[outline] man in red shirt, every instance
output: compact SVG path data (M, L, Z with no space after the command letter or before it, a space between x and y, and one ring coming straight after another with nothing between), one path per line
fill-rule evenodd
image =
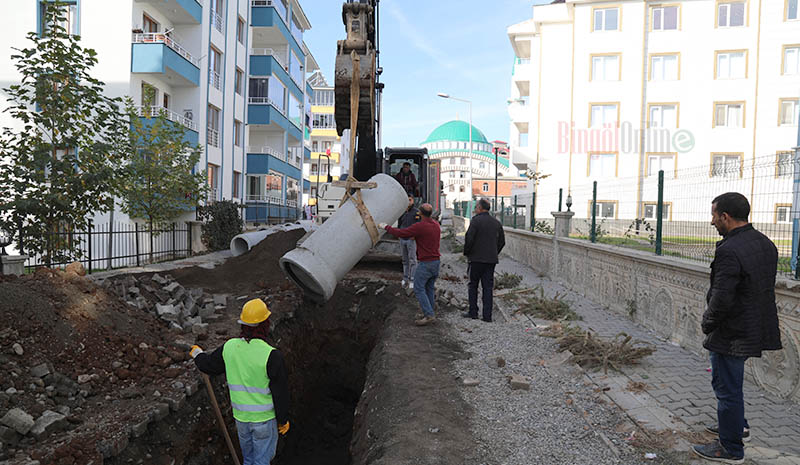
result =
M433 208L430 204L426 203L418 208L422 218L421 221L402 229L394 228L383 223L378 225L389 233L399 238L415 238L417 247L416 251L418 263L414 276L414 290L423 312L423 317L415 321L416 326L424 326L435 322L434 311L435 293L435 282L439 275L440 263L440 251L439 253L441 231L439 223L432 218Z

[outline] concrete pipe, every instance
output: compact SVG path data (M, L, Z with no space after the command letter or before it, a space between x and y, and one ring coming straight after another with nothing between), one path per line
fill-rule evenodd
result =
M298 229L303 229L307 231L311 230L315 227L311 221L299 221L296 223L290 223L279 225L270 226L259 230L245 233L236 236L231 240L230 249L233 256L239 256L249 251L268 236L281 231L290 231Z
M324 302L331 298L338 283L372 247L372 241L359 213L352 201L348 201L332 216L315 231L309 235L299 247L285 254L280 260L280 265L285 274L302 289L307 296L318 302ZM385 174L377 174L368 181L377 183L377 188L362 190L363 201L374 220L376 225L382 223L393 224L407 208L408 201L405 191L397 181Z

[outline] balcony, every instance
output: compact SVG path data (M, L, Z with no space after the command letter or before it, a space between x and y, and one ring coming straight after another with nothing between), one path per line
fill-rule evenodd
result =
M521 170L535 169L536 165L536 159L534 151L529 147L512 146L511 151L511 155L514 166Z
M289 43L298 56L304 56L302 45L302 31L290 24L288 13L282 3L277 0L251 0L251 15L250 22L253 27L262 28L263 39L268 43Z
M157 116L162 116L168 120L178 124L189 130L184 132L184 140L190 144L197 145L199 140L197 123L190 119L184 116L162 107L156 106L136 106L136 113L143 121L145 126L149 127L154 123Z
M138 33L133 35L132 42L132 54L131 73L163 74L170 85L180 87L199 87L199 60L191 55L185 48L167 35L162 33Z
M521 97L530 96L530 83L534 75L533 70L533 65L527 60L522 60L514 65L514 69L512 79L518 90Z
M303 100L303 93L302 89L295 78L289 75L284 58L279 55L271 48L253 48L251 50L249 75L253 77L260 77L275 76L281 81L298 100Z
M254 57L271 57L275 59L278 63L284 70L288 69L288 65L286 63L285 56L283 56L271 48L250 48L251 62L251 67L250 74L260 74L253 71L253 67L260 62L255 62L251 59Z
M246 153L251 154L266 154L270 155L279 160L286 162L287 158L286 154L272 148L268 146L246 146Z
M248 98L247 124L263 126L269 130L288 131L291 137L298 141L302 141L302 132L295 121L290 122L284 110L268 97L252 96Z
M161 13L174 24L178 25L191 24L198 25L202 23L202 3L198 0L134 0L141 3L148 3L152 5Z

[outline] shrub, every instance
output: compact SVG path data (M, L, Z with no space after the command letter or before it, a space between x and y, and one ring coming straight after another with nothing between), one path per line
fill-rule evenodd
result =
M243 226L241 218L239 214L239 208L238 204L227 200L213 203L199 208L199 218L203 221L202 230L202 242L211 250L221 250L229 248L231 240L243 231Z
M503 289L512 289L518 287L522 280L522 276L518 274L504 272L499 274L499 276L495 278L494 283L494 288L498 290Z

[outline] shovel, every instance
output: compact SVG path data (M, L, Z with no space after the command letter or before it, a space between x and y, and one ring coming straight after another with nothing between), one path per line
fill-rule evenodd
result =
M214 393L212 385L208 376L204 373L201 374L205 382L211 402L215 412L220 428L222 431L235 465L241 465L236 451L232 443L231 439Z

